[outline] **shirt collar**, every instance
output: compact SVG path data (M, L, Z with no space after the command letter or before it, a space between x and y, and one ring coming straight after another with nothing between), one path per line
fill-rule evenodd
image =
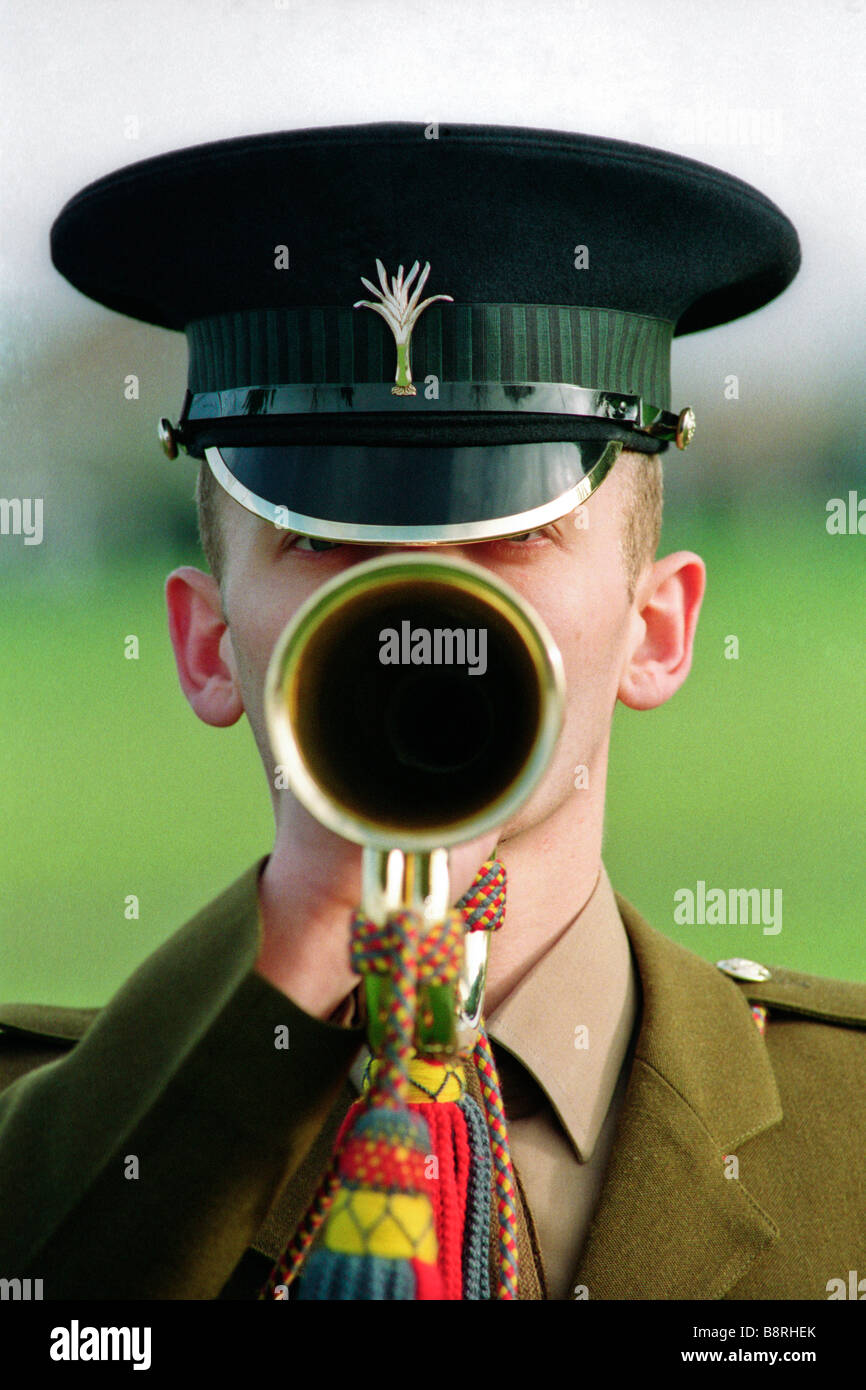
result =
M505 1049L525 1067L547 1096L581 1162L591 1159L633 1034L638 1008L638 983L629 943L607 872L602 864L594 891L577 917L487 1019L487 1031L495 1046Z

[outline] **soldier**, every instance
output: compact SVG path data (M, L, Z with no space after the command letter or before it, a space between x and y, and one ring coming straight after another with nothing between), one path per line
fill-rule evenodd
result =
M694 415L669 408L671 339L748 314L785 289L800 264L795 229L758 191L715 169L652 149L591 137L508 127L440 126L436 140L414 125L387 124L298 131L198 147L132 166L83 190L61 213L52 234L53 262L79 289L110 308L188 334L190 383L178 424L160 427L166 453L199 459L198 512L210 574L182 567L166 583L170 625L181 686L198 717L218 727L248 716L272 790L275 848L151 956L102 1011L4 1004L0 1042L0 1266L9 1276L44 1278L45 1297L253 1298L303 1217L360 1078L364 1039L358 977L349 961L349 921L360 896L360 850L317 823L289 791L276 789L263 705L265 670L278 635L301 602L327 579L380 552L419 546L474 561L512 585L548 625L562 653L568 689L564 730L542 782L506 824L452 854L453 901L494 850L508 869L507 925L492 940L485 1012L502 1086L518 1195L519 1298L825 1299L834 1279L866 1266L861 1160L866 1129L866 989L736 959L713 966L654 931L611 886L601 856L607 756L613 707L657 708L686 680L704 586L704 563L689 551L656 558L661 506L660 452L690 443ZM289 1050L273 1047L277 1029L288 1028Z

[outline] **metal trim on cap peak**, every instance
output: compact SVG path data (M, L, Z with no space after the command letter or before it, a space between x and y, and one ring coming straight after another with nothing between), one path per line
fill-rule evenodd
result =
M553 500L525 512L487 521L458 524L411 526L379 526L330 521L301 514L253 493L235 478L224 462L217 446L206 446L204 453L212 474L230 496L249 511L283 530L314 538L361 544L448 544L498 539L550 524L566 515L589 497L606 477L626 445L621 441L610 441L595 465L581 481Z

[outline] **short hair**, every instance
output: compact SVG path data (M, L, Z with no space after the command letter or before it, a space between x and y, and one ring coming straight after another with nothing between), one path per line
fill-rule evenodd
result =
M218 584L222 584L225 560L224 541L221 522L220 500L224 490L215 478L207 462L203 459L198 472L195 494L200 544L210 571Z
M630 602L634 597L637 582L643 567L654 559L661 535L663 499L663 482L660 455L623 450L613 468L618 478L623 503L624 523L620 539L620 548ZM200 543L209 568L217 583L221 585L225 566L225 552L219 501L224 494L206 461L202 461L197 478L196 497Z
M663 506L663 473L660 455L623 450L614 467L621 488L624 522L620 538L620 547L626 579L629 601L633 600L638 580L644 567L655 559L661 535Z

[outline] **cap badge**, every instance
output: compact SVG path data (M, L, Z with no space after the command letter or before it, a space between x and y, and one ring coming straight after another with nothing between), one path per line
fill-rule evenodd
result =
M397 349L397 366L392 394L410 396L417 394L411 375L409 350L411 333L418 318L425 308L438 299L453 302L453 296L440 293L417 303L430 271L430 263L426 264L410 297L409 290L419 269L417 259L404 282L404 268L400 264L397 276L392 278L390 289L383 263L377 258L376 263L381 289L362 276L361 281L381 302L362 300L356 302L353 307L368 307L381 315L393 332Z

